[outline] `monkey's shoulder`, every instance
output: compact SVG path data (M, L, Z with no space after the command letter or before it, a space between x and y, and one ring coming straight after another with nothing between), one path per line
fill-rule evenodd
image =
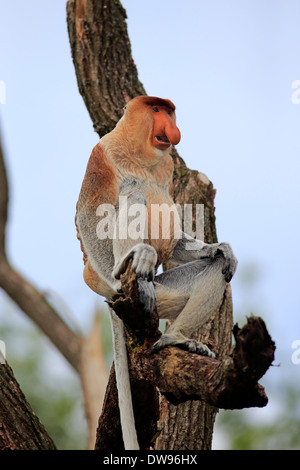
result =
M115 204L118 194L118 186L115 169L112 162L99 142L93 149L87 165L86 171L82 185L79 198L78 205L87 204L93 209L97 208L99 204L106 203Z

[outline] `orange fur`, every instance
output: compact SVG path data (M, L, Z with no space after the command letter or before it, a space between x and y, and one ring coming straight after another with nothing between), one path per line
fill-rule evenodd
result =
M90 264L88 260L85 265L83 273L83 277L85 282L94 292L107 298L112 298L115 294L115 293L105 281L101 279L98 275L93 269Z
M149 231L151 225L151 204L162 204L173 205L172 194L172 178L174 167L172 158L168 152L173 144L177 144L180 139L180 132L176 125L175 107L172 101L154 97L140 96L130 101L123 117L118 123L114 130L104 136L94 148L91 155L83 182L77 207L77 211L83 207L88 211L95 212L100 203L109 203L115 206L118 199L119 186L125 177L134 177L142 183L142 190L146 199L149 218ZM171 256L177 240L173 240L174 226L171 230L171 239L152 239L149 232L149 239L144 241L154 247L158 255L158 263L166 262ZM84 253L84 261L86 265L84 276L85 282L94 290L102 295L108 289L97 278L97 274L92 269L88 262L88 255ZM81 242L82 251L84 252L83 246Z
M180 133L176 125L175 114L175 107L171 101L153 97L140 96L132 100L127 104L125 113L113 131L104 136L94 148L88 163L77 206L76 221L77 233L81 243L85 264L83 276L86 283L92 290L108 299L112 299L121 289L119 277L126 265L127 258L132 256L134 269L142 279L139 287L146 288L143 279L155 276L155 268L162 262L169 260L177 242L174 236L174 222L168 239L164 239L159 232L152 236L151 227L152 208L154 204L158 205L173 206L173 201L170 195L173 171L173 162L169 152L171 145L179 143ZM139 445L135 427L135 422L131 396L124 328L122 320L111 310L114 352L114 358L121 424L125 450L138 450ZM132 208L136 201L146 205L148 212L149 237L142 236L137 239L133 236L106 237L119 231L115 224L124 222L120 216L119 196L128 196ZM147 288L145 299L145 312L149 311L154 307L155 297L153 284ZM109 228L113 231L102 236L102 219L99 223L98 215L103 208L108 212ZM155 219L155 229L164 223L167 212ZM103 207L97 208L102 204L109 204L114 207ZM175 303L179 306L179 297Z
M106 203L115 204L117 200L118 192L115 170L113 167L112 163L107 157L101 145L101 140L93 149L88 163L84 179L82 184L80 196L78 202L78 207L83 204L91 210L96 211L99 204Z
M111 163L108 160L99 142L92 151L87 167L76 208L76 213L83 207L87 210L95 213L98 206L103 203L109 203L113 205L116 203L118 194L115 173ZM77 237L80 241L81 249L83 253L83 259L85 265L88 258L84 250L83 245L76 222L76 216L75 218L75 222L77 230Z

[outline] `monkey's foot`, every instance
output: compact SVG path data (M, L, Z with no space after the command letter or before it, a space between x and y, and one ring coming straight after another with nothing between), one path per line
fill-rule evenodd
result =
M215 359L215 354L204 344L202 342L187 338L183 339L179 339L168 334L163 334L157 342L153 345L153 351L157 351L171 345L175 346L187 351L201 355L210 357Z

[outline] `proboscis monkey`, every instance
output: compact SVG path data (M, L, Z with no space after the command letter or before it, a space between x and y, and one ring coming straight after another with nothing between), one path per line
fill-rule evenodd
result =
M155 350L176 344L190 352L214 357L214 353L205 345L190 338L193 331L204 325L222 300L226 285L231 279L236 269L237 262L229 244L223 243L207 244L182 232L178 218L173 217L168 237L153 235L153 226L160 224L165 215L157 219L151 209L159 205L165 209L175 205L169 192L172 185L173 161L169 153L172 145L176 145L180 140L180 132L176 125L175 105L169 100L146 96L140 96L131 100L124 109L124 114L113 130L102 138L94 148L90 157L77 205L76 225L84 256L84 280L91 289L109 300L121 291L120 276L126 269L128 260L132 258L132 267L137 276L140 300L145 311L152 311L156 305L160 318L175 320L154 346ZM139 449L135 428L131 397L123 322L110 309L114 342L114 355L121 423L125 449ZM132 216L135 208L144 209L146 222L134 225L135 231L129 229L130 222L137 222ZM156 276L156 270L161 263L172 260L179 266ZM121 232L128 225L125 237ZM126 201L126 212L121 206ZM104 224L107 230L103 232Z

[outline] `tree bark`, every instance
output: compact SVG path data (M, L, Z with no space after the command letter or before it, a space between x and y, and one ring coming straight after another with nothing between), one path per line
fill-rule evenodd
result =
M90 115L96 132L101 136L112 130L121 116L123 106L131 99L140 94L147 94L138 78L137 70L132 57L126 22L126 13L119 0L67 0L67 22L72 55L79 89ZM199 401L191 401L174 407L162 397L160 419L161 433L155 445L156 449L207 449L211 447L214 420L217 411L215 407ZM181 157L174 150L173 155L175 165L174 180L174 197L176 204L194 203L205 204L205 240L210 243L217 241L215 225L214 206L214 198L215 192L212 184L205 175L187 168ZM204 330L197 336L204 342L219 346L221 355L228 353L231 342L232 316L231 295L228 288L221 309L216 312ZM188 419L193 415L193 420Z
M169 402L165 397L161 397L160 432L156 442L155 448L162 450L207 450L211 449L214 421L218 411L216 407L202 401L187 401L176 406ZM217 243L215 219L214 197L216 192L208 178L203 173L188 169L181 157L175 151L173 155L175 167L174 176L174 201L182 206L186 204L204 204L204 241L208 243ZM228 353L231 345L232 317L232 301L230 285L228 286L221 305L201 331L195 332L194 337L205 344L211 345L213 350L218 350L218 354L221 360Z
M72 0L67 2L67 22L72 55L79 89L91 118L95 131L101 136L112 130L122 115L122 109L125 103L135 96L142 94L146 94L142 84L138 81L137 70L131 55L131 48L126 25L126 13L119 0L108 1Z
M196 403L202 402L217 408L238 409L253 406L261 407L266 405L268 400L264 390L257 382L273 362L275 346L262 320L255 317L249 318L247 324L240 330L236 324L233 330L236 343L229 355L215 359L188 353L175 347L169 347L159 352L153 352L153 345L160 336L158 316L156 310L149 317L140 310L137 282L130 261L125 274L121 276L122 288L124 296L117 298L109 305L123 321L127 334L127 342L133 401L137 432L141 449L148 449L153 446L154 441L158 434L157 421L159 417L157 388L165 396L168 402L177 405L192 399ZM97 449L108 450L116 450L122 448L115 377L111 374L102 416L100 417L96 442ZM195 419L195 416L186 412L182 414L185 424L189 418ZM178 421L174 421L174 427L178 427Z
M104 389L103 384L107 379L108 374L103 359L103 352L101 346L101 339L99 335L99 329L95 323L97 334L93 334L93 329L89 337L85 338L77 331L69 326L38 289L10 265L6 252L6 226L8 217L9 187L1 137L0 134L0 286L15 303L47 336L75 370L79 374L83 391L89 432L89 447L94 447L98 416L104 397ZM6 426L5 422L1 425Z
M55 445L38 418L28 403L17 382L10 367L5 363L0 366L0 450L56 450Z
M137 71L132 57L126 22L126 13L119 0L67 0L67 19L70 44L79 89L90 115L95 131L101 136L112 130L121 116L123 106L135 96L146 93L138 77ZM143 381L139 383L135 380L136 366L131 356L130 337L128 342L134 405L142 414L139 404L143 392L147 398L144 413L154 415L149 425L147 437L142 431L143 416L136 413L138 434L143 436L142 448L150 445L156 449L211 449L214 420L218 409L215 403L209 403L202 400L191 400L174 406L165 397L161 397L159 411L157 407L157 397L151 387L147 389L144 381L144 388L141 394L140 387ZM212 184L204 174L189 169L174 149L173 156L175 166L174 177L174 201L179 204L204 204L204 238L207 243L217 242L214 208L215 191ZM197 332L196 337L216 350L220 361L228 356L231 345L232 319L231 290L228 286L221 306L212 316L201 332ZM120 430L114 373L112 368L102 414L99 420L96 449L123 449ZM160 434L157 439L156 427L153 423L159 415L160 419ZM145 357L141 348L141 368L147 368ZM144 343L144 353L147 348Z

